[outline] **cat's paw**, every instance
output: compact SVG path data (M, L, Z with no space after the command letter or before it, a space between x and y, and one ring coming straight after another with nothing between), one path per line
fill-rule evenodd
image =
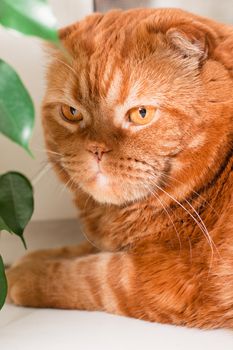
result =
M41 274L43 275L43 272L39 265L36 261L32 262L33 261L26 261L17 264L13 267L7 270L6 273L8 285L8 291L7 300L9 303L13 303L17 305L24 306L32 306L36 307L40 306L39 293L39 286L40 282Z

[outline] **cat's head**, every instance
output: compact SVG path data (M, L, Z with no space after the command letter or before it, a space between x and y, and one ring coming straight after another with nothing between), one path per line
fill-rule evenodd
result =
M232 80L224 66L213 58L213 51L217 40L214 33L208 26L197 21L190 15L178 10L134 10L126 12L113 11L104 15L98 14L89 17L80 22L61 31L61 39L70 55L54 50L47 76L48 84L43 107L43 122L47 147L51 150L50 157L64 181L87 192L97 201L119 205L159 193L159 188L169 187L177 190L177 196L181 197L196 186L200 186L206 177L220 145L226 141L229 116L223 101L230 101L232 111Z

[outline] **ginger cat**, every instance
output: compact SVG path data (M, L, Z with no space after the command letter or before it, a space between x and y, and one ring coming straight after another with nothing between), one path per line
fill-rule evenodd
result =
M80 246L32 253L24 258L8 271L9 300L18 305L56 308L98 310L158 322L204 328L233 327L233 201L232 196L233 134L233 28L177 9L135 9L128 11L112 11L108 13L91 15L82 21L60 31L60 37L70 56L53 49L47 76L48 84L43 105L43 123L49 158L59 176L73 192L88 242Z

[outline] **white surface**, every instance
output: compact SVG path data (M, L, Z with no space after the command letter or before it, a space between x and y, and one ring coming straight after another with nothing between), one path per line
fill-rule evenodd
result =
M31 95L35 104L36 112L36 125L32 139L31 146L35 159L30 158L26 152L16 145L9 141L4 137L0 136L0 147L1 151L0 160L0 174L9 170L17 170L26 174L30 179L34 179L38 173L45 165L45 154L41 127L40 122L40 106L44 91L44 69L46 62L42 49L42 42L34 38L21 36L17 36L11 32L0 26L0 56L15 68L20 75ZM72 218L76 216L76 212L74 208L69 194L64 189L64 185L57 181L53 171L48 171L35 186L35 211L33 216L33 220L44 220L53 219ZM92 0L49 0L58 19L58 27L66 25L78 20L88 14L92 12Z
M76 311L38 309L27 309L6 305L0 313L0 349L7 350L103 350L195 350L221 350L233 350L233 333L227 330L205 331L150 323L138 320L106 314L105 313Z

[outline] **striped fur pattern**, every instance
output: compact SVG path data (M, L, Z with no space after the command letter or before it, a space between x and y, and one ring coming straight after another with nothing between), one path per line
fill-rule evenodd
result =
M87 242L80 246L37 252L28 255L8 271L9 299L17 305L74 309L99 310L151 321L204 328L233 327L233 203L232 199L233 135L233 27L225 25L175 9L136 9L128 11L113 11L106 14L95 14L61 31L60 36L69 55L50 47L51 61L47 75L48 83L43 105L43 123L48 155L59 177L73 192ZM132 125L126 117L131 108L148 105L157 108L153 120L147 125ZM78 123L70 123L61 118L61 103L71 106L82 113L83 119ZM96 159L96 153L101 154L101 159Z

